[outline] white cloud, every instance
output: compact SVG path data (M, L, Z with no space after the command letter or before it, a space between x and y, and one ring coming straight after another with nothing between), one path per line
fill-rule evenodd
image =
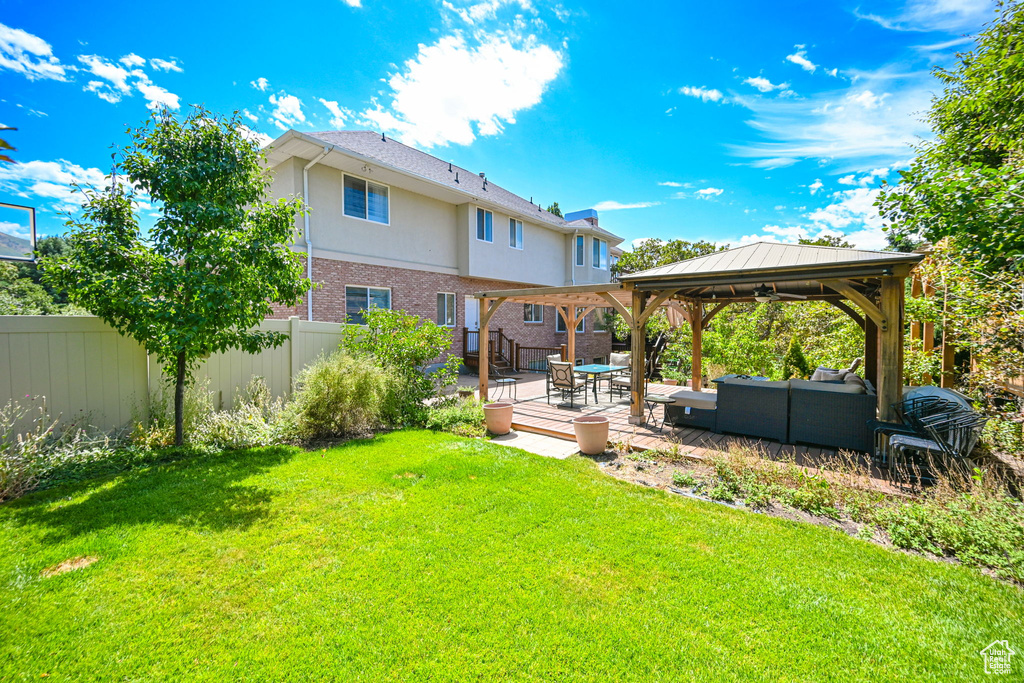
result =
M935 83L928 72L897 73L883 70L875 72L855 72L855 85L798 99L764 98L737 98L738 102L754 112L748 123L761 134L763 140L730 147L736 155L753 159L752 165L761 168L778 168L807 158L825 162L837 160L856 161L854 168L862 168L868 164L892 165L907 158L911 145L928 133L928 125L921 121L918 113L928 109Z
M725 191L721 188L710 187L702 189L696 191L696 196L701 199L710 199L719 196Z
M361 0L341 0L350 7L357 8L361 7Z
M0 233L17 237L24 239L29 239L31 234L30 229L31 226L27 224L21 224L9 221L0 221Z
M278 126L282 130L286 130L300 123L305 122L306 118L302 110L302 104L298 97L283 93L279 96L275 95L270 95L269 102L276 106L271 115L272 117L271 122Z
M838 183L844 185L865 187L874 183L887 176L889 172L889 168L878 168L870 171L859 177L855 173L839 178Z
M477 24L486 20L495 18L499 9L505 5L515 6L536 15L536 10L529 0L485 0L473 3L465 7L459 7L451 2L445 0L441 3L445 8L453 12L468 24Z
M141 80L135 85L139 91L147 101L147 108L155 110L165 107L175 110L179 109L180 105L180 99L178 95L172 93L161 87L151 83L148 79Z
M661 202L648 202L622 203L611 200L596 203L593 208L598 211L607 211L629 209L647 208L659 205Z
M146 64L146 60L137 54L131 53L122 57L118 61L128 67L131 68L142 66Z
M270 136L250 128L244 125L239 125L238 130L246 140L255 140L261 147L265 147L275 139Z
M110 88L124 94L130 94L132 89L127 80L131 74L128 70L97 55L79 55L78 60L87 67L87 71L109 83ZM87 87L86 89L96 92L95 88Z
M661 186L677 188L684 187L683 183L672 181L665 181L661 182L658 182L657 185Z
M111 87L108 83L100 81L90 80L83 89L88 92L94 92L102 99L111 103L117 103L122 99L122 95Z
M105 186L104 173L96 168L84 168L63 159L55 161L30 161L14 164L7 164L0 166L0 188L20 197L40 197L59 200L64 207L81 205L85 199L81 193L73 193L71 187L72 182L99 189Z
M684 86L679 89L679 93L688 96L698 98L705 102L718 102L723 101L724 97L723 93L716 89L711 89L701 86Z
M269 81L265 78L261 77L252 82L251 80L250 85L264 93L268 89L269 85Z
M875 203L880 189L859 188L840 191L831 195L833 201L828 205L811 212L807 216L817 228L844 232L847 239L860 248L871 249L883 249L887 244L883 230L883 222Z
M252 123L258 123L259 119L256 115L252 114L248 109L242 109L241 114Z
M183 73L183 68L177 64L176 60L166 60L155 58L150 60L150 65L155 69L163 71L171 71L179 73Z
M391 132L404 143L429 147L453 143L463 145L472 143L477 135L486 136L500 133L505 124L514 124L517 113L539 103L546 87L562 71L563 55L537 41L535 37L516 38L504 33L480 36L478 45L470 45L461 34L444 37L432 45L420 45L417 55L404 63L402 71L391 76L387 83L391 90L388 107L374 101L374 108L362 112L361 117L365 123Z
M820 179L816 179L813 183L808 186L810 191L811 195L815 195L817 192L823 188L823 184Z
M352 116L352 112L340 106L337 101L330 101L323 98L319 98L319 102L327 108L331 114L330 125L336 128L343 128L347 120Z
M789 87L789 84L784 82L778 84L774 84L768 79L759 76L757 77L751 77L744 80L744 83L748 84L755 88L762 93L767 93L776 90L784 90Z
M887 16L854 10L857 17L875 22L888 29L899 31L959 31L976 29L993 17L994 4L989 0L907 0L896 14Z
M30 80L47 79L62 81L67 81L66 67L53 55L51 45L40 38L21 29L12 28L0 23L0 69L7 69L23 75Z
M793 54L787 55L785 59L790 62L798 65L806 71L814 73L817 68L817 65L810 61L806 56L806 50L802 49L798 49L798 51Z

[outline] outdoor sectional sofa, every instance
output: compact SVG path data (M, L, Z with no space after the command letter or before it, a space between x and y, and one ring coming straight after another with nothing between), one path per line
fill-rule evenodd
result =
M666 421L677 426L709 429L716 432L776 440L785 443L797 443L868 452L873 449L873 432L869 422L875 419L877 395L871 383L865 381L863 387L840 381L811 381L807 380L765 381L735 377L726 377L716 381L718 388L716 393L679 392L677 404L666 406ZM703 397L699 403L694 403L694 397Z

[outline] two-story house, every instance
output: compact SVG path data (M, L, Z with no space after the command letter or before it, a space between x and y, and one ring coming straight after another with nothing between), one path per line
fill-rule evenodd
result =
M320 321L360 321L362 312L371 306L404 310L453 329L453 352L463 356L466 333L478 328L479 306L472 294L490 289L601 283L610 281L610 267L622 239L598 226L598 213L591 209L559 217L491 182L483 173L475 173L371 131L304 133L290 130L269 145L266 151L273 175L273 197L303 196L310 211L297 221L296 241L292 248L304 256L309 278L320 285L295 309L279 309L276 314ZM551 306L504 306L490 324L520 346L557 347L567 342L564 322ZM606 358L611 349L610 333L604 325L604 310L596 309L578 325L576 338L577 362Z

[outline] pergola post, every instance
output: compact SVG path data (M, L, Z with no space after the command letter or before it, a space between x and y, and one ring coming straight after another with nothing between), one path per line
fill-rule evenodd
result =
M480 324L478 332L478 362L479 384L479 400L485 402L488 398L489 376L489 316L487 316L488 304L488 299L482 297L479 301L479 318Z
M569 362L575 366L576 360L576 350L575 337L577 321L577 313L575 305L566 307L567 313L566 319L567 329L567 350L569 358Z
M646 321L642 315L644 311L645 297L644 293L636 289L632 291L631 334L631 354L630 358L631 372L630 411L629 424L640 424L643 419L643 407L642 400L645 386L645 343Z
M892 405L902 400L903 370L903 337L904 277L892 275L884 275L881 279L881 289L880 304L881 312L886 324L881 331L881 364L878 391L879 413L880 419L888 421L894 420L896 416Z
M698 392L702 391L703 382L702 363L702 334L704 325L703 304L700 300L691 303L689 316L692 335L691 360L691 390Z

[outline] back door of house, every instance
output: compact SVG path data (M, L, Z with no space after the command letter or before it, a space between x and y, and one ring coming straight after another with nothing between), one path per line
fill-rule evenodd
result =
M479 330L479 300L472 296L465 296L465 327L470 330Z

